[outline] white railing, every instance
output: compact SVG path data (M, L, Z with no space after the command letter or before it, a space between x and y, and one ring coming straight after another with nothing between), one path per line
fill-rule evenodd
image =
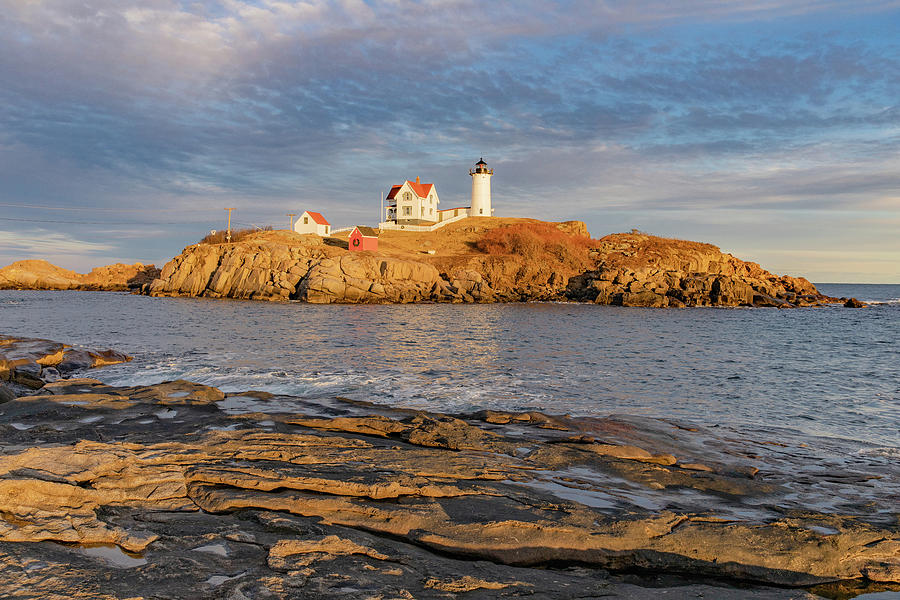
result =
M379 223L379 228L385 230L400 230L418 232L428 232L433 231L451 223L461 220L468 217L468 210L461 214L430 225L410 225L400 224L394 221L388 221Z
M463 213L429 225L412 225L400 224L395 221L386 221L378 224L378 229L389 230L400 230L418 232L426 232L433 231L451 223L459 221L469 216L468 209L461 209ZM352 231L356 226L349 227L332 228L329 235Z

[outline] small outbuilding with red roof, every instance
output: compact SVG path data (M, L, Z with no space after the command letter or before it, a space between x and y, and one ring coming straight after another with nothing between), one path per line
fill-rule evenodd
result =
M348 238L348 247L350 251L377 251L378 247L378 238L379 232L372 228L368 227L357 226L351 232Z
M294 231L301 234L315 234L321 236L327 236L331 234L331 226L321 213L309 211L304 211L297 220L294 225Z

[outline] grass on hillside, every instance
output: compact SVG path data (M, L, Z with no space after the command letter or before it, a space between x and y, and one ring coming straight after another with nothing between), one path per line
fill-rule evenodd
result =
M523 222L503 226L487 231L474 245L478 251L491 255L499 255L510 254L517 255L528 261L540 261L550 259L561 264L576 266L584 265L589 259L589 250L598 243L587 236L573 235L561 229L554 223L540 222Z
M237 230L232 230L231 235L231 243L239 242L260 231L273 231L273 226L266 226L262 228L249 228ZM221 244L226 243L227 232L220 230L205 236L199 243L204 244Z

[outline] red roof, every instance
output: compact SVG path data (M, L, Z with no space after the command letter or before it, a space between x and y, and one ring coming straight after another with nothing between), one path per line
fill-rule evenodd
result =
M434 185L430 183L424 184L407 180L406 182L417 195L421 198L427 198L429 194L433 189ZM402 186L402 184L392 186L392 187L386 199L394 199Z
M417 194L421 198L427 198L429 194L433 188L433 184L425 184L409 181L407 182Z
M317 224L324 225L330 225L330 223L325 219L323 215L317 212L305 211Z
M386 199L393 199L399 191L402 186L403 185L393 185Z

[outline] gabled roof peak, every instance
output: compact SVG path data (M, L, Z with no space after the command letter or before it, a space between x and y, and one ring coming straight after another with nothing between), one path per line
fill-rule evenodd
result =
M405 184L395 185L393 186L388 194L386 199L394 199L398 194L403 185L408 185L419 198L427 198L434 188L434 183L422 183L415 181L407 180Z
M331 225L324 217L321 213L310 211L304 211L304 214L308 214L317 224L324 225Z
M375 229L370 227L362 226L356 226L354 229L359 231L360 235L364 237L379 237L379 232Z

